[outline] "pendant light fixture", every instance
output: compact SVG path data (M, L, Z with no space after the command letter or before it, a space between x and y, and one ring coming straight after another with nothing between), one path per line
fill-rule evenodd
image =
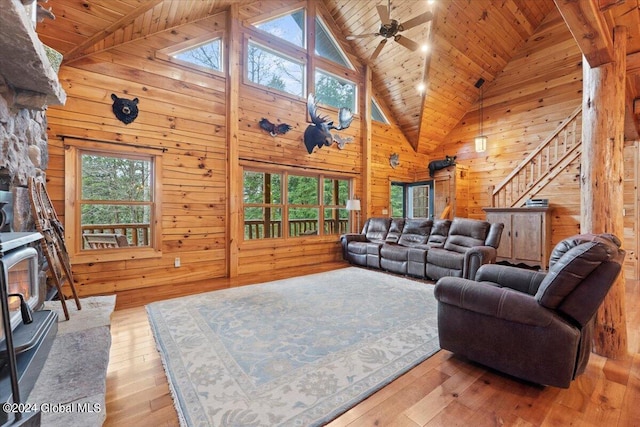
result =
M482 87L485 81L485 80L481 78L476 82L475 87L481 89L480 102L480 135L475 138L475 152L485 152L487 145L487 137L483 133L483 101L484 91Z

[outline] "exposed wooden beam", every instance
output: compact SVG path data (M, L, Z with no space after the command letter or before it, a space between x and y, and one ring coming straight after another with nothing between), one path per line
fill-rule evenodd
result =
M131 12L107 27L92 36L66 53L63 59L64 64L70 62L82 56L84 50L94 45L105 38L128 25L132 22L139 16L145 13L149 10L165 0L148 0L148 1L140 5Z
M554 0L555 3L569 29L581 50L589 65L592 68L612 62L614 57L612 31L608 26L603 15L600 6L596 0ZM604 3L603 8L607 8L611 6Z

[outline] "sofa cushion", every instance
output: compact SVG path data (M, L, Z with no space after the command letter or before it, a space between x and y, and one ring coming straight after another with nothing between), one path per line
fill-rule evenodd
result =
M449 235L446 240L444 248L448 250L463 253L469 248L475 246L484 246L487 235L491 224L489 222L464 218L454 218L449 231Z
M368 222L366 233L367 240L372 241L384 241L387 235L391 221L391 218L371 218Z
M353 241L348 244L348 252L352 254L367 254L367 242L363 242Z
M385 239L386 242L393 243L398 243L398 242L403 231L404 226L405 222L404 218L392 218L388 233Z
M541 283L535 296L537 300L542 306L553 309L557 308L568 295L588 276L602 263L615 257L619 251L615 243L594 235L579 235L564 240L557 245L552 252L549 272Z
M384 244L380 250L380 254L382 258L390 260L399 261L408 261L408 254L409 248L407 247L395 244Z
M414 218L406 220L400 237L398 243L405 246L413 246L419 244L425 244L427 241L433 224L432 220L424 218Z
M464 253L453 252L445 249L439 248L434 248L427 251L427 263L432 264L449 269L462 270L464 265Z
M430 233L427 242L430 247L443 247L449 233L449 230L451 225L451 221L446 219L439 219L433 221L433 225Z

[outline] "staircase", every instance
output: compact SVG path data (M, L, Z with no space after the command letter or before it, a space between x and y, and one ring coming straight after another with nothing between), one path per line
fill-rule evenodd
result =
M563 121L555 131L532 152L498 185L491 190L491 203L493 207L521 207L527 199L532 198L562 171L581 155L582 132L581 128L582 122L582 106L580 105L567 119Z

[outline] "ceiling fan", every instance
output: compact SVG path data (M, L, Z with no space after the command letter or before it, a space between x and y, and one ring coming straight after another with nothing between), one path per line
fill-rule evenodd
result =
M420 46L416 42L398 33L430 21L434 15L429 11L416 16L406 21L401 23L394 19L390 19L391 2L389 0L387 6L381 5L377 5L377 10L381 23L380 29L375 33L356 35L350 35L345 38L348 40L354 40L358 38L363 38L375 36L382 36L384 37L378 45L370 57L370 61L374 60L380 53L387 41L391 38L398 43L414 52Z

